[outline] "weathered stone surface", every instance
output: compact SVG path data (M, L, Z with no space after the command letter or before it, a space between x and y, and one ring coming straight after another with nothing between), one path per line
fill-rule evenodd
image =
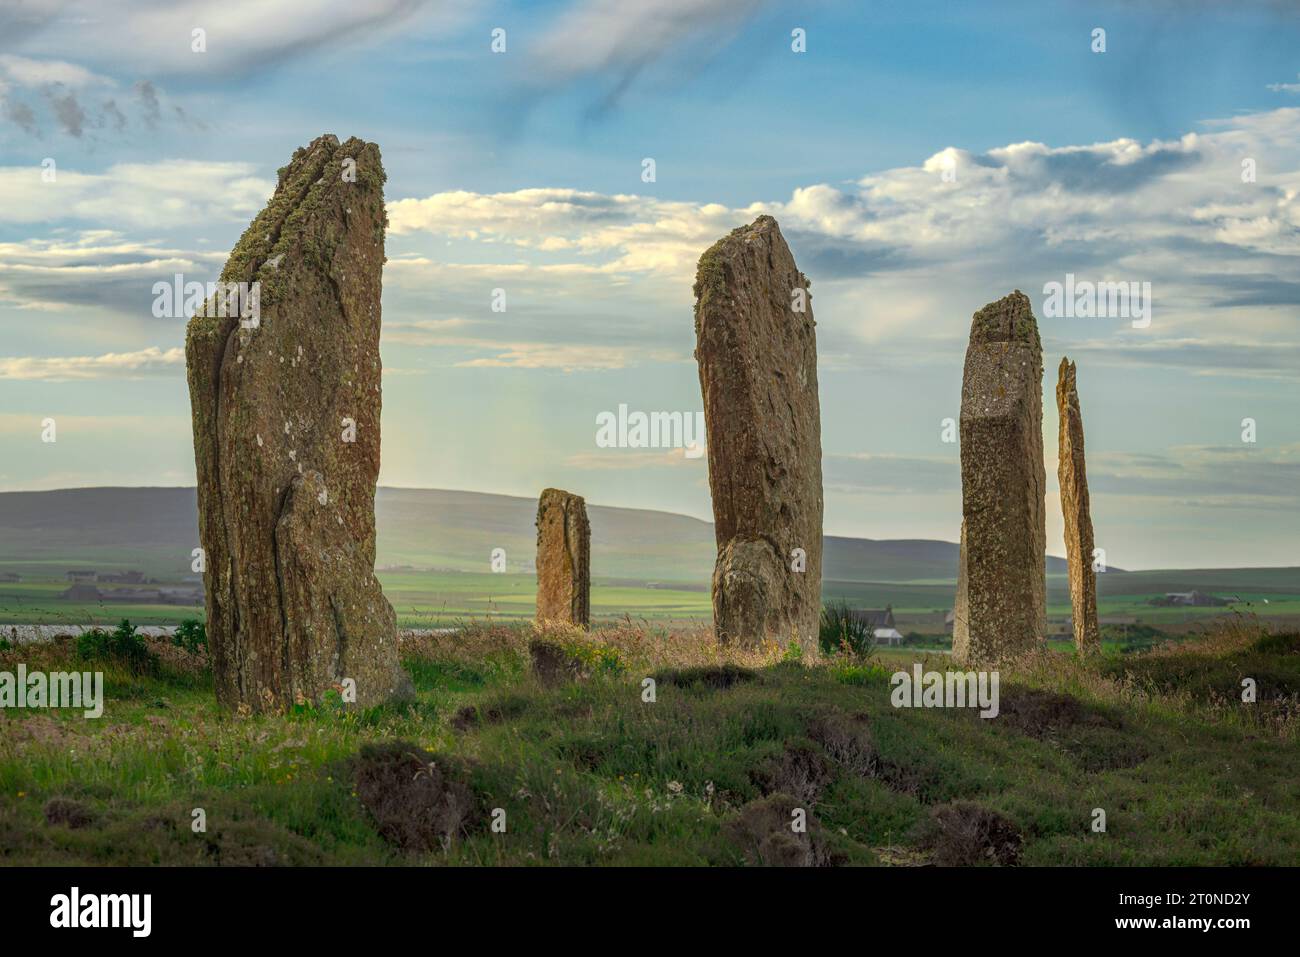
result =
M798 640L806 652L816 654L821 599L823 502L816 341L808 280L799 270L774 218L761 215L753 224L736 229L705 252L699 261L695 286L696 351L708 437L708 463L718 554L712 583L715 630L722 641Z
M973 317L964 371L960 422L963 517L958 590L954 608L953 654L958 662L980 665L994 663L1041 646L1046 630L1045 531L1045 476L1042 436L1042 347L1029 298L1018 291L981 309Z
M538 529L536 566L537 578L536 619L540 621L568 623L583 626L589 625L590 591L590 528L583 498L559 489L549 488L544 490L539 500L536 524Z
M276 193L237 243L221 275L222 282L260 283L260 316L257 324L219 315L211 303L188 323L186 350L198 483L200 539L205 551L207 622L218 700L227 707L251 711L280 710L299 701L317 702L330 687L355 682L356 703L364 708L406 692L410 684L398 662L394 613L373 573L375 546L374 495L380 460L380 299L386 219L380 153L374 144L326 135L297 151L280 173ZM355 177L346 177L350 159L355 161Z
M954 602L953 615L954 654L956 654L956 637L959 631L968 634L963 623L969 621L966 567L966 523L963 517L960 530L959 547L959 560L957 576L956 594Z
M1059 415L1058 475L1062 505L1075 643L1080 654L1100 651L1100 638L1096 605L1096 574L1093 567L1094 539L1086 474L1082 419L1076 384L1076 366L1065 357L1059 366L1056 396Z

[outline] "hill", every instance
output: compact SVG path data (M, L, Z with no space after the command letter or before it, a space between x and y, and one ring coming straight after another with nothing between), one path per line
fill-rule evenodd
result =
M156 577L188 576L192 549L197 546L196 490L188 487L163 488L98 488L0 493L0 566L32 575L42 568L60 577L70 567L85 565L97 570L136 568ZM381 568L399 566L469 572L487 572L493 548L504 548L510 572L532 572L535 547L535 499L464 491L380 488L377 495L378 564ZM590 505L594 573L601 579L707 584L716 554L712 524L684 515L651 510ZM875 540L829 536L825 539L824 579L851 582L954 582L959 548L955 543L933 540ZM1064 560L1048 556L1048 574L1064 573Z
M100 488L0 493L0 573L18 574L22 581L0 581L0 623L21 624L37 622L113 622L125 616L144 624L172 623L195 613L198 600L165 605L130 590L64 599L69 569L85 569L100 573L136 570L162 582L197 584L190 552L198 545L195 488ZM450 490L379 488L377 496L378 572L404 627L431 627L482 614L526 619L534 612L535 500L523 497ZM675 513L589 504L593 554L593 614L600 619L707 620L715 548L712 523ZM1104 622L1123 625L1145 623L1182 631L1202 620L1239 610L1300 623L1300 570L1292 568L1196 569L1127 572L1113 567L1098 577L1098 605ZM942 635L946 610L951 608L958 556L956 543L923 539L879 540L826 536L823 596L862 607L893 607L900 630ZM1194 589L1239 599L1232 607L1153 607L1152 597ZM1070 611L1063 559L1047 557L1049 616L1062 623ZM491 574L490 557L495 548L505 549L507 574Z

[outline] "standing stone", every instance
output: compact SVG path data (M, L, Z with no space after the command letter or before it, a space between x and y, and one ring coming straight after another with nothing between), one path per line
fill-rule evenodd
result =
M1045 475L1042 434L1042 361L1039 335L1029 299L1020 290L979 310L973 317L964 371L960 422L963 517L958 590L954 610L953 654L958 663L980 665L995 663L1042 646L1046 628L1045 525Z
M708 439L708 466L718 552L712 584L714 624L719 640L753 644L770 637L782 642L798 640L806 653L816 654L821 601L823 501L816 340L808 281L798 268L775 220L765 215L716 242L700 259L694 288L696 349Z
M1062 504L1075 644L1080 654L1100 651L1100 638L1096 606L1096 575L1093 565L1094 539L1086 474L1082 419L1076 384L1076 366L1066 358L1061 359L1056 394L1059 417L1059 455L1058 474Z
M278 711L300 702L317 702L332 687L364 708L407 692L410 683L399 665L394 612L374 575L375 540L374 495L380 460L380 300L386 220L380 152L375 144L325 135L298 151L280 172L275 194L239 240L220 277L223 283L256 283L260 315L230 315L212 299L189 321L186 351L198 483L199 531L206 562L207 629L220 704L241 711Z
M538 529L536 566L537 579L536 618L539 622L559 622L587 627L590 617L590 528L583 497L549 487L540 496L536 524Z
M956 594L954 602L953 617L954 655L956 655L956 636L963 626L959 623L968 621L968 598L966 568L966 523L964 517L961 524L959 547L959 563L958 568Z

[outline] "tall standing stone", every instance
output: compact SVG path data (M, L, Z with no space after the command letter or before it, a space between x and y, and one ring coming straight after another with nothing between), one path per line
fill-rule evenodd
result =
M186 351L197 472L200 541L204 550L207 626L218 699L224 706L242 711L276 711L300 702L317 702L333 687L364 708L406 692L410 684L399 664L394 613L374 575L375 540L374 495L380 460L380 301L386 220L380 152L375 144L325 135L298 151L280 172L274 196L237 243L221 275L222 283L249 283L259 309L233 316L212 300L189 321Z
M798 640L807 653L816 651L821 599L823 501L816 340L808 281L798 268L775 220L766 214L718 241L700 258L694 287L696 350L708 438L708 466L718 552L712 584L715 631L721 641Z
M1018 290L974 314L964 369L960 423L963 520L957 595L954 610L953 654L958 662L979 665L994 663L1041 646L1046 630L1045 530L1045 475L1042 434L1042 361L1039 335L1028 297Z
M1100 638L1096 605L1096 579L1093 564L1094 539L1086 474L1083 427L1076 383L1076 366L1065 357L1059 366L1056 396L1059 415L1058 474L1064 523L1074 638L1077 650L1082 654L1100 651Z
M587 627L590 617L590 529L584 498L559 489L549 488L544 490L539 500L536 524L538 530L536 567L537 579L536 620L541 621L560 622Z

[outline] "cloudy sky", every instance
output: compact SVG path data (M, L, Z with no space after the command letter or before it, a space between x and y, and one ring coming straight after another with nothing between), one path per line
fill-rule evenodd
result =
M777 3L760 0L560 0L512 4L463 0L28 1L0 5L0 490L193 483L182 320L153 317L153 283L173 277L212 280L294 149L325 132L377 141L385 158L390 219L384 301L383 484L529 494L553 484L597 502L710 515L705 461L672 451L598 448L595 417L614 409L699 411L690 290L699 253L726 231L763 213L775 215L812 287L819 342L827 532L881 538L956 538L961 515L957 445L943 442L943 419L959 415L961 365L972 312L1016 287L1031 295L1043 334L1050 549L1062 553L1055 469L1055 368L1064 353L1077 361L1097 538L1112 566L1300 565L1300 22L1294 3L1006 2ZM1076 279L1151 283L1152 320L1046 317L1044 285ZM57 443L41 442L43 419L57 421ZM493 312L493 289L506 290L506 311ZM1243 419L1255 420L1255 442L1243 442Z

